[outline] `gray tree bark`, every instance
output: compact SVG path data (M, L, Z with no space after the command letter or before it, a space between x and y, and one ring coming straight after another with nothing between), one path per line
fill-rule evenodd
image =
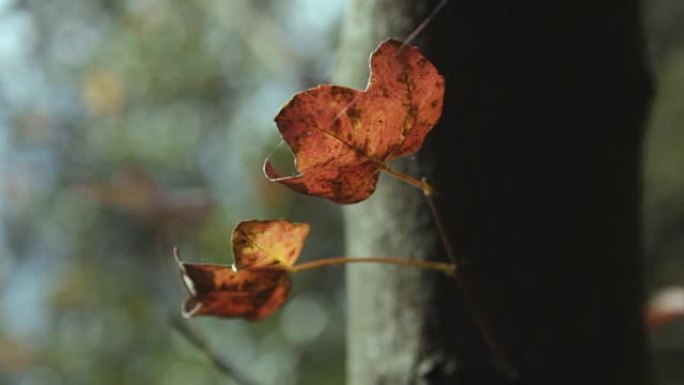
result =
M488 2L451 2L416 42L446 77L445 113L416 160L392 164L415 176L429 175L439 192L438 207L460 256L459 286L469 293L470 303L467 307L458 284L437 274L384 266L349 266L348 271L348 384L651 384L651 379L641 318L642 297L639 213L640 191L640 144L650 96L650 85L644 64L637 0L562 1L546 2L496 0ZM398 256L446 260L421 192L385 176L370 200L345 208L348 256ZM422 19L433 2L351 0L345 18L334 82L362 89L366 82L368 53L386 37L404 38ZM515 378L505 374L504 365L490 350L473 319L473 309L497 341L499 352L517 371Z
M399 267L367 264L347 268L348 306L347 332L348 336L347 372L349 384L410 384L418 361L423 321L426 306L423 295L427 282L420 271ZM435 239L430 223L429 213L424 206L421 192L384 175L374 195L365 202L345 207L345 225L348 256L401 256L425 259L429 252L434 249ZM335 83L363 89L368 81L368 55L379 42L390 36L403 38L414 24L408 2L384 0L375 2L365 1L352 1L347 10L340 44L339 59L333 79ZM402 162L404 170L413 174L417 173L415 162Z
M434 306L435 283L440 282L443 290L450 293L454 307L463 309L454 282L435 273L427 273L411 268L366 264L350 266L347 270L348 304L348 338L347 371L349 384L432 384L431 378L448 378L454 375L457 364L454 356L443 341L426 339L426 330L430 329L437 336L447 323L460 328L466 339L480 341L479 347L471 349L471 355L481 357L486 354L477 330L467 316L467 310L456 317L447 317ZM345 225L348 256L394 256L447 261L441 243L434 230L434 224L422 192L389 176L383 175L376 191L367 201L345 208ZM348 7L340 41L339 58L333 78L333 83L363 89L368 81L368 56L379 42L389 37L402 39L409 35L423 16L428 13L430 4L396 0L366 1L351 1ZM394 168L418 177L429 168L426 162L421 166L413 159L393 161Z

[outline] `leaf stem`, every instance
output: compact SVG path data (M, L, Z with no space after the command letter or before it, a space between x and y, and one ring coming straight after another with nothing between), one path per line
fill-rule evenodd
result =
M299 264L291 267L290 271L294 273L304 270L314 269L326 266L336 265L350 263L380 263L413 267L440 272L451 277L455 277L456 268L456 264L425 260L391 257L335 257L316 260Z
M426 178L417 179L409 175L394 169L382 163L378 163L378 166L384 171L396 178L404 182L421 190L426 198L438 232L439 237L447 253L448 259L454 264L458 263L455 252L448 238L440 215L434 203L434 199L435 191L433 186L427 182Z
M388 166L383 163L377 163L378 167L392 176L421 190L425 196L429 196L430 197L434 195L434 188L424 179L419 180L409 175L396 170Z

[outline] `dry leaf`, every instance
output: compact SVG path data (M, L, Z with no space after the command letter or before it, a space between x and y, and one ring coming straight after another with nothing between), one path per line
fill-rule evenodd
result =
M380 171L389 160L415 153L421 146L425 137L441 116L444 90L444 80L437 70L421 53L417 48L394 40L387 40L379 46L370 58L371 76L365 92L334 85L322 85L297 94L281 109L275 120L284 140L294 151L299 176L279 176L267 159L264 168L266 176L271 180L285 185L298 192L325 198L341 203L353 203L366 199L374 191Z
M268 316L284 304L289 293L290 283L289 271L296 261L310 229L308 224L290 222L283 220L273 220L263 221L253 220L240 223L233 232L232 241L235 263L231 265L206 264L181 262L177 250L174 251L180 272L190 296L183 308L185 316L206 315L225 317L240 317L249 320L256 320Z

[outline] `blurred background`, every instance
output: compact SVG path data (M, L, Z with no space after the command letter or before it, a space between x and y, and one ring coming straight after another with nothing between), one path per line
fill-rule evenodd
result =
M293 93L325 80L331 67L342 1L81 0L20 1L0 0L0 209L0 384L201 384L226 383L226 377L169 325L169 315L177 316L186 294L171 255L171 248L178 245L186 261L231 264L230 232L239 220L279 217L312 223L313 230L301 260L342 255L343 236L337 207L321 200L304 198L265 181L261 169L265 157L279 148L280 139L272 118ZM190 324L215 350L261 384L341 384L343 380L344 303L341 267L297 274L288 306L260 323L206 318L193 319Z
M676 0L644 0L643 4L646 33L656 93L653 100L650 123L647 129L644 145L643 179L644 183L643 216L643 231L646 258L645 269L647 287L652 309L665 308L673 310L681 316L684 312L684 2ZM677 321L651 329L651 338L654 361L660 383L664 385L684 385L684 320L680 317Z
M171 246L179 246L186 261L231 264L230 231L240 219L281 217L311 223L313 230L300 260L343 255L343 234L338 207L322 200L302 197L264 180L261 169L264 158L271 155L289 163L272 119L280 107L294 93L328 80L345 0L199 0L0 0L0 384L200 384L231 383L197 349L169 325L169 317L177 316L186 294L171 256ZM289 303L272 317L257 323L206 318L193 319L190 325L215 350L261 384L344 384L344 315L343 268L332 268L297 274ZM650 293L684 286L684 50L684 3L676 0L647 1L645 14L651 57L658 91L645 144L644 234L647 254L646 275ZM684 384L684 321L675 321L652 332L653 346L663 384Z

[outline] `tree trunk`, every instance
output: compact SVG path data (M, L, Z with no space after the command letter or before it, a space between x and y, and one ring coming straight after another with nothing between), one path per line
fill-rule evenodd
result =
M439 192L437 204L460 258L459 285L437 274L383 266L349 266L348 383L355 384L651 384L641 319L642 296L639 213L640 195L640 144L650 96L650 83L645 70L638 4L635 0L516 2L500 0L492 2L449 2L417 42L445 76L447 91L443 116L416 161L399 163L409 174L429 176ZM372 199L345 209L348 253L354 256L401 256L446 260L421 192L385 176ZM362 88L366 83L368 53L386 37L404 38L430 9L417 9L412 1L352 1L344 23L336 83ZM474 320L473 309L497 341L499 360L492 357ZM470 306L465 305L462 292L468 292ZM504 362L515 368L515 377Z

